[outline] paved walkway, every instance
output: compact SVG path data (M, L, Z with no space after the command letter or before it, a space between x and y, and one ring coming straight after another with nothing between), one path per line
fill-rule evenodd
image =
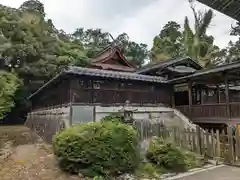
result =
M240 180L240 168L236 167L224 166L222 167L221 167L206 171L197 173L187 177L183 177L178 179L179 180Z

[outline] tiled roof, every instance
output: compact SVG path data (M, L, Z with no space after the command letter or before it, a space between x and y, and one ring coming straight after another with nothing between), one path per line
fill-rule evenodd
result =
M202 67L197 63L195 61L188 57L184 57L186 58L170 59L163 61L161 61L157 63L148 65L136 71L137 73L141 74L154 70L158 70L156 69L162 68L162 69L170 66L183 61L188 61L193 64L199 69L202 69Z
M227 15L236 20L240 21L240 1L238 0L196 0L214 9Z
M73 74L90 76L94 76L112 78L118 79L133 80L150 82L155 82L164 83L166 82L165 78L157 76L153 76L143 75L135 73L125 72L113 71L97 69L85 68L80 67L76 67L72 66L73 67L69 67L68 70L65 71L65 73L69 74Z
M63 71L48 82L45 84L30 96L29 99L31 98L47 87L58 79L65 75L77 75L82 76L99 77L116 79L127 80L141 81L148 82L163 83L167 83L167 82L164 77L143 75L135 73L125 72L113 71L97 69L85 68L73 66L71 66L66 69L66 70Z
M91 63L93 64L97 63L101 63L105 62L109 59L112 58L116 53L124 63L131 68L133 68L133 65L128 61L127 60L124 56L119 48L115 46L110 45L101 52L98 54L92 59L91 58Z
M240 62L236 62L228 64L215 67L211 68L209 68L197 71L193 74L178 78L171 80L167 81L170 82L180 82L185 80L192 79L196 77L211 75L211 76L218 73L222 73L232 71L239 69L240 69Z
M135 68L131 68L126 66L115 64L109 64L99 63L95 63L90 66L94 67L98 67L105 70L112 70L119 71L130 72L134 72L136 71Z

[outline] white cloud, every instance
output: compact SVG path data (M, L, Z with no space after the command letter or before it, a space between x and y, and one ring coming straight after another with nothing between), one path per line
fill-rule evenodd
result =
M47 17L52 19L57 28L60 28L68 32L71 32L80 27L91 28L100 28L111 33L115 36L120 33L125 32L129 35L131 39L139 43L142 42L148 44L151 48L153 37L158 34L162 27L170 20L176 21L182 25L184 21L184 17L187 16L193 21L193 16L187 0L120 0L66 0L41 0L45 5L45 10L47 14ZM229 35L231 24L235 24L235 21L220 13L215 12L216 15L212 24L208 32L209 34L214 35L216 44L222 47L226 46L229 41L238 39ZM13 7L19 7L23 0L0 0L0 4L7 5ZM209 9L205 5L198 4L197 9Z

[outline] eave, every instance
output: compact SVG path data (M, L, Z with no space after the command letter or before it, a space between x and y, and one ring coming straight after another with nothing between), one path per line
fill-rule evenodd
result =
M240 21L240 0L196 0L198 1L224 14L238 21Z

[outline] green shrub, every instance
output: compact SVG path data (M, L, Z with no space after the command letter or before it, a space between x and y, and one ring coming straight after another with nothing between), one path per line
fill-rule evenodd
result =
M110 176L123 173L132 171L139 163L139 159L138 140L136 131L132 127L125 124L120 123L108 122L93 122L87 124L74 126L61 132L56 135L53 141L54 152L57 157L61 168L70 172L75 173L81 173L87 176L93 177L99 175Z
M197 155L191 152L187 151L185 152L184 153L184 159L187 169L190 169L202 167L204 164L204 160L200 158L197 158Z
M153 138L153 139L150 143L146 156L149 161L153 163L158 165L158 166L171 171L178 172L185 171L186 169L186 167L184 159L184 155L178 148L174 147L171 143L167 143L162 140L158 138Z
M155 178L159 177L162 172L161 169L154 164L150 163L140 163L138 167L136 168L134 173L137 177L142 178Z
M112 122L119 123L120 121L120 123L124 121L124 118L122 114L120 113L111 113L110 115L106 116L101 119L101 122L106 122L111 121Z

